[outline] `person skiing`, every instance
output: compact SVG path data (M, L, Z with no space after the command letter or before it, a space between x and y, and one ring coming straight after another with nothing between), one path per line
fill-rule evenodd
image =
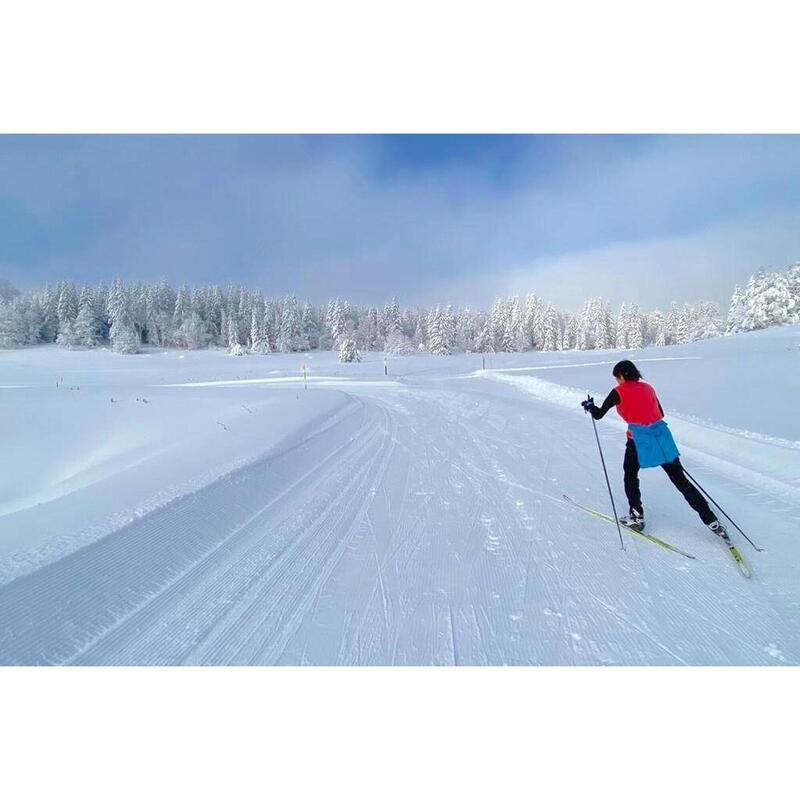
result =
M727 531L719 521L700 492L688 479L680 462L679 452L664 419L664 412L653 387L645 382L636 366L629 360L622 360L614 366L612 372L618 386L609 392L601 407L597 407L592 396L580 404L596 420L601 420L613 406L628 424L627 439L623 466L625 491L629 506L629 513L619 521L633 529L641 531L646 527L639 482L639 468L661 466L675 486L709 529L727 541Z

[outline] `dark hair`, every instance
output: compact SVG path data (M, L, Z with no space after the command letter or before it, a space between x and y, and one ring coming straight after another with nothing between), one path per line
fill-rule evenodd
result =
M641 379L641 374L636 366L629 360L624 360L617 363L613 368L612 373L614 377L622 377L627 381L637 381Z

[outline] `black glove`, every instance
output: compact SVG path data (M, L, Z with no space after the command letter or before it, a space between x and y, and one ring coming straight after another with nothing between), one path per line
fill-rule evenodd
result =
M593 397L588 396L587 400L583 401L581 405L586 413L593 413L596 409Z

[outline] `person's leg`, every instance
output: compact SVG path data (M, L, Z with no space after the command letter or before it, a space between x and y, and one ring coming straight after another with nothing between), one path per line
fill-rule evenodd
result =
M661 465L672 482L681 493L689 504L700 516L704 524L708 525L717 519L706 500L696 487L686 477L679 459L675 459L672 463Z
M629 439L627 441L623 465L624 475L624 486L630 509L637 511L639 514L643 514L642 504L638 474L639 472L639 465L637 452L633 440Z

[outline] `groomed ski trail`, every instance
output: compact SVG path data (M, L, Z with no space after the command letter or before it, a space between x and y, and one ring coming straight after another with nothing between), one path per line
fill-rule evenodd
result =
M608 526L568 511L560 499L563 491L600 508L605 490L598 475L596 443L579 415L523 395L512 387L474 379L444 380L425 375L398 387L365 386L348 390L346 407L328 425L62 559L0 588L0 661L5 664L755 664L800 663L799 594L781 560L780 509L772 498L748 498L775 532L756 562L753 581L738 580L726 554L693 516L664 476L644 486L650 519L669 521L658 533L698 557L693 562L634 539L624 554ZM725 505L742 490L708 468L695 470ZM613 480L619 481L617 432L601 432Z

